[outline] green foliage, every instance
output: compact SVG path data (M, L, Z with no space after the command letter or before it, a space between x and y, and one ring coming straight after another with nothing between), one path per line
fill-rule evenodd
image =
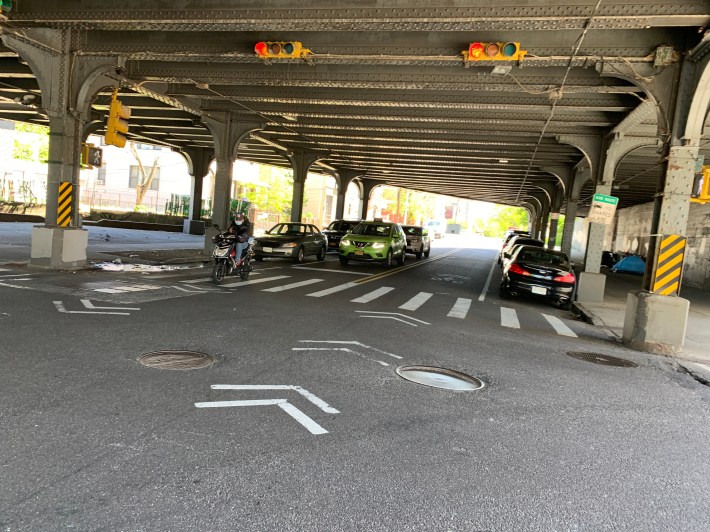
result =
M13 158L18 160L31 161L35 160L35 151L32 145L15 139L13 145Z
M256 186L250 189L245 195L250 202L260 211L275 214L279 214L286 218L290 217L293 189L293 179L291 170L265 165L261 165L258 177L263 186Z
M494 214L485 221L483 227L483 232L485 236L502 237L507 229L512 228L518 228L523 229L528 227L529 221L529 217L528 212L524 209L519 207L501 206L496 206Z
M13 158L26 161L43 162L47 162L48 158L49 144L48 128L45 126L17 122L15 125L15 131L17 135L14 141L13 150Z

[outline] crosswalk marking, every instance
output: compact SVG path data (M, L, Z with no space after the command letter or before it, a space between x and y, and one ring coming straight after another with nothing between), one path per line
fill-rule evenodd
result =
M255 284L272 281L288 278L291 276L285 275L276 276L246 281L238 281L231 283L220 285L223 287L235 288Z
M93 291L111 294L116 294L128 292L134 292L160 289L165 287L158 285L145 285L141 284L127 285L122 285L114 285L114 288L102 288L94 289Z
M468 312L471 305L472 301L471 299L463 298L458 298L456 302L450 311L447 315L447 317L452 317L461 319L465 318Z
M392 287L381 287L361 297L351 300L351 302L358 303L367 303L376 299L390 292L395 289Z
M513 308L501 307L501 325L505 327L520 329L520 324L516 312Z
M405 303L398 308L410 311L415 311L430 299L434 295L431 293L421 292L415 296Z
M312 297L322 297L354 287L359 286L359 283L350 282L344 284L338 285L334 287L317 292L307 294L307 296Z
M289 284L275 287L261 290L268 292L278 292L287 290L316 283L324 281L322 279L311 279L303 281Z
M560 319L554 316L543 314L543 316L557 332L560 335L571 337L577 337L577 334L573 331Z

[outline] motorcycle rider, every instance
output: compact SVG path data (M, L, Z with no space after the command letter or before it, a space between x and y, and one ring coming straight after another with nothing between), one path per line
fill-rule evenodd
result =
M248 240L251 228L251 224L248 218L242 213L237 213L229 227L229 232L236 235L236 248L235 261L237 266L241 265L243 251L247 245Z

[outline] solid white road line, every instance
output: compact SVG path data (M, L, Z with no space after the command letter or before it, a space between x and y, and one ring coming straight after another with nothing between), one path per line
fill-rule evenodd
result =
M235 288L255 284L272 281L288 278L291 276L285 275L276 276L246 281L239 281L232 283L219 285L223 287Z
M323 297L330 294L339 292L353 287L360 286L358 283L351 282L340 285L334 287L314 293L306 294L309 297Z
M452 317L461 319L465 318L470 308L472 301L471 299L463 298L458 298L455 304L447 315L447 317Z
M394 287L381 287L361 297L351 300L351 302L358 303L367 303L372 301L394 290Z
M482 291L478 299L481 302L485 300L485 297L489 287L491 280L493 272L496 266L496 262L494 261L492 265Z
M501 315L501 325L505 327L520 329L520 326L516 311L514 309L505 307L500 307Z
M421 292L402 305L399 308L404 310L413 311L417 310L420 307L434 295L431 293Z
M573 331L560 319L554 316L542 314L545 319L549 322L559 335L571 337L577 337L577 334Z
M323 281L323 279L311 279L303 281L294 283L280 286L266 289L261 290L263 291L270 292L279 292L300 287L305 286Z
M348 274L362 276L369 276L373 274L360 272L353 271L339 270L329 269L324 267L322 268L315 267L297 266L293 266L292 269L307 270L317 271L320 272L335 273Z

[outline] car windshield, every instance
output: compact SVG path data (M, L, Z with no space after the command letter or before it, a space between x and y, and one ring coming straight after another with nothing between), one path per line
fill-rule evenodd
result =
M304 235L306 230L305 225L299 224L294 224L284 223L282 224L278 224L270 229L266 234L273 235L300 236Z
M340 221L333 221L327 228L328 230L335 231L346 231L352 228L355 224L350 222Z
M404 231L406 235L411 236L418 236L422 234L422 228L420 227L403 226Z
M570 267L566 257L563 255L542 250L522 250L518 255L518 261L523 261L538 264L557 266L565 268Z
M386 237L390 235L391 225L389 224L377 224L370 223L366 224L360 224L353 229L352 233L357 235L361 235L378 236Z

